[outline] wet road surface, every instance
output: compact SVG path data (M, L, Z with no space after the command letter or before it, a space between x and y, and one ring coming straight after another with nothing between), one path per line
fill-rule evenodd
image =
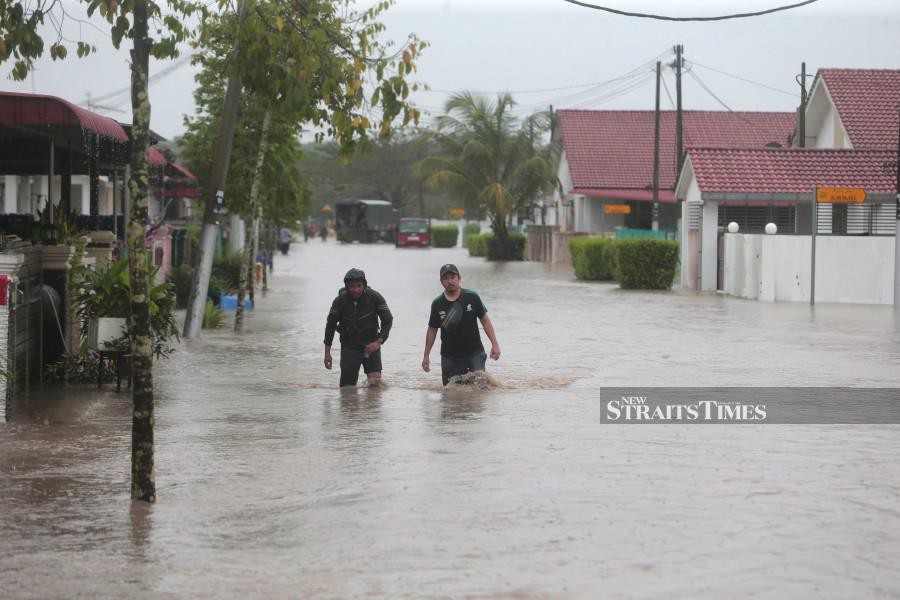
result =
M597 388L610 385L900 386L900 321L890 307L773 304L681 293L625 292L610 284L575 283L569 270L538 264L488 264L457 249L397 250L390 246L341 246L316 240L277 257L270 291L262 295L241 339L224 330L184 343L171 359L157 366L156 505L129 502L130 397L109 387L45 391L12 404L13 421L0 428L0 598L145 597L445 597L449 598L740 597L900 597L900 468L897 425L658 425L638 427L601 424ZM487 366L497 385L442 389L438 369L424 374L419 367L430 301L440 292L437 269L447 261L459 265L464 285L480 292L490 312L504 355ZM394 330L383 351L385 387L337 390L338 371L322 367L324 318L345 272L350 266L365 268L370 285L385 295L395 316Z

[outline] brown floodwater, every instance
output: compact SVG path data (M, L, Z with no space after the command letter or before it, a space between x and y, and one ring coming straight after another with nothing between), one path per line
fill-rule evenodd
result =
M605 386L859 386L900 388L900 319L891 307L775 304L685 293L625 292L611 284L575 282L570 270L532 263L494 264L467 257L461 249L396 249L391 246L339 245L315 240L277 257L269 291L260 294L242 337L220 330L182 344L172 358L156 365L156 504L132 503L129 498L130 397L109 386L40 391L12 402L10 423L0 424L0 598L147 597L432 597L465 598L723 597L900 597L900 425L603 425L597 390ZM465 286L481 292L503 348L501 360L488 362L489 380L442 389L438 368L426 375L420 365L430 302L439 293L438 268L448 261L459 265ZM384 294L396 318L383 352L384 386L338 390L338 372L322 367L324 319L346 269L365 268L370 285Z

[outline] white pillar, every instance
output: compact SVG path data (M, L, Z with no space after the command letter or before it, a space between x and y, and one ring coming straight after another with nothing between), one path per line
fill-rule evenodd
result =
M40 197L34 196L34 185L32 195L34 210L41 209L45 209L49 196L48 176L39 176L35 178L37 185L37 193Z
M718 262L718 202L707 201L703 205L702 228L701 239L702 249L700 270L701 276L701 283L700 290L705 291L713 291L717 290Z
M82 175L72 175L72 192L70 208L75 211L80 215L90 215L89 177Z
M18 176L5 175L4 181L3 212L9 214L18 212Z

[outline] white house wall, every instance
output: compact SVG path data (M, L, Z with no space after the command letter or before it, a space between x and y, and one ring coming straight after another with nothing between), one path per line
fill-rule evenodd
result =
M547 225L559 225L562 231L567 231L571 224L566 222L567 212L568 208L564 204L572 201L571 191L573 187L571 176L567 159L565 152L562 152L557 172L557 176L561 183L562 195L558 189L554 190L553 196L555 208L553 212L553 220L550 220L550 215L548 210Z
M818 149L838 149L851 148L851 145L832 100L824 84L820 82L817 86L808 104L806 113L807 135L807 147L812 147Z
M752 299L775 301L809 301L810 295L811 238L807 236L744 234L725 234L725 293ZM893 304L894 239L890 237L821 236L817 238L816 263L816 302L862 303L869 304Z

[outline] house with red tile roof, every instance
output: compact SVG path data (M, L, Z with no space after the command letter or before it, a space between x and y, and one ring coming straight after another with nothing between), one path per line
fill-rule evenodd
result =
M895 178L892 162L897 160L898 112L897 103L900 98L900 70L823 69L818 72L806 108L806 148L774 149L690 148L675 193L682 203L682 285L689 289L722 291L745 297L773 300L810 300L814 288L818 301L877 303L893 303L893 266ZM816 201L816 189L828 187L863 188L866 202L858 204L830 204ZM812 231L818 239L815 288L812 283ZM775 225L779 236L761 235L768 222ZM726 229L732 222L739 233L725 235Z
M562 184L562 194L556 193L556 221L563 231L611 233L618 227L651 229L653 191L654 111L602 110L559 110L557 134L563 150L557 174ZM683 111L683 147L758 148L789 145L795 122L794 113L701 111ZM679 215L674 190L677 178L676 116L674 111L660 111L659 228L675 231Z
M806 148L845 148L852 149L897 148L896 133L897 105L900 100L900 70L878 69L819 69L810 91L806 113Z

